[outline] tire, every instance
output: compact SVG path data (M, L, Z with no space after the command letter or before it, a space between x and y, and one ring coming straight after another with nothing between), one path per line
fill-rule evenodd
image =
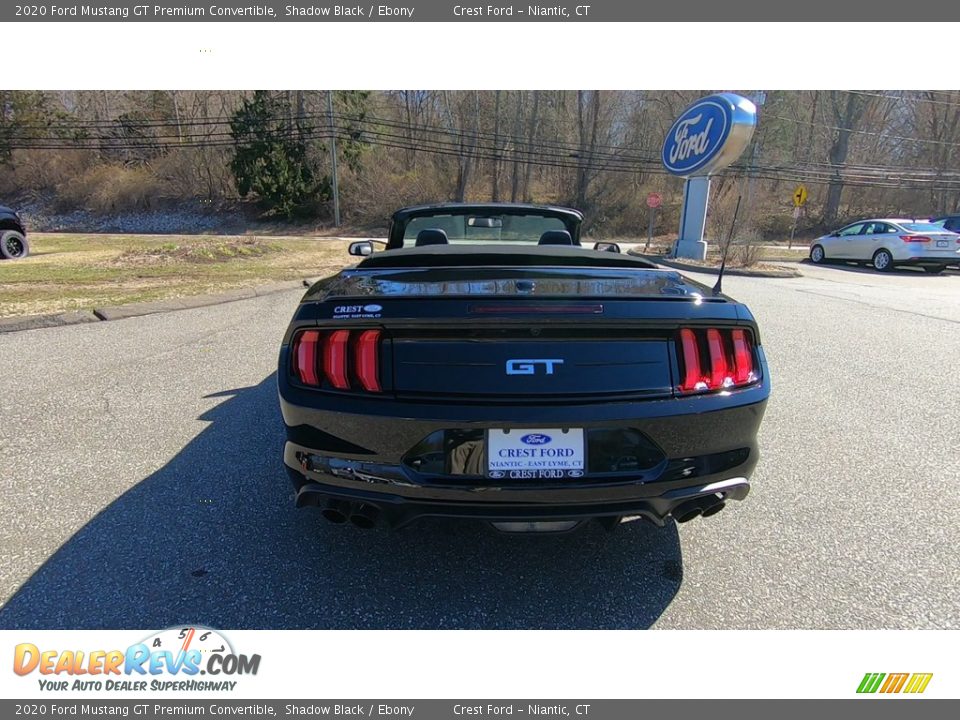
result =
M826 262L826 257L824 249L821 245L815 245L811 248L810 255L810 259L812 263L817 264L822 264Z
M892 255L887 249L880 249L873 255L873 264L875 269L881 272L889 272L893 270L894 264Z
M3 231L0 235L0 255L6 259L19 259L29 256L29 245L24 235L16 231L10 231Z
M923 270L927 273L936 275L940 274L946 270L947 266L945 265L940 265L938 266L923 266Z

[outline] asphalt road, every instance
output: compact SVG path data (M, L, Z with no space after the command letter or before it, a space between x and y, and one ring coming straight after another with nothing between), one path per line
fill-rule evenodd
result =
M435 520L394 533L328 525L314 510L295 510L279 457L282 435L273 377L276 348L299 292L129 320L0 335L0 628L159 628L186 622L231 628L943 628L960 626L960 382L960 273L933 277L909 270L888 275L850 268L805 267L803 279L727 278L725 290L750 304L760 322L774 387L761 438L763 455L750 497L712 518L660 529L636 522L609 536L596 527L562 537L501 536L485 526Z

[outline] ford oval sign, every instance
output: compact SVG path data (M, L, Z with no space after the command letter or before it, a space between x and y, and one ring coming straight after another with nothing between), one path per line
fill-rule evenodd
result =
M548 435L540 433L533 433L521 437L521 441L525 444L530 445L544 445L551 442L551 437Z
M703 98L690 105L673 124L666 136L662 151L662 163L670 173L683 177L709 175L729 165L738 158L749 143L756 125L756 107L750 100L731 93L723 93Z

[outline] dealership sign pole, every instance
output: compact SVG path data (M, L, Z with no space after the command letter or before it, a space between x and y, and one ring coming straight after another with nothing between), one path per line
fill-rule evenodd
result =
M664 167L672 174L685 178L684 193L679 234L674 256L702 260L706 258L707 244L703 238L710 187L710 177L737 160L751 140L756 124L756 106L748 99L732 93L722 93L701 98L688 107L677 119L666 135L661 156Z

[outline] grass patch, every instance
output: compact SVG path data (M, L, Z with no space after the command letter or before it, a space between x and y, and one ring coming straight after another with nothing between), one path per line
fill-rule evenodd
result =
M162 236L95 234L37 234L30 235L31 257L15 261L0 261L0 317L60 312L209 293L272 282L332 274L353 261L346 251L349 240L307 237L189 236Z
M236 258L243 259L259 258L271 253L285 252L285 248L280 243L272 241L268 242L254 238L233 238L225 240L219 238L215 240L194 240L181 244L166 242L154 247L139 247L126 250L119 255L114 262L120 266L130 266L146 264L171 264L194 263L209 264Z

